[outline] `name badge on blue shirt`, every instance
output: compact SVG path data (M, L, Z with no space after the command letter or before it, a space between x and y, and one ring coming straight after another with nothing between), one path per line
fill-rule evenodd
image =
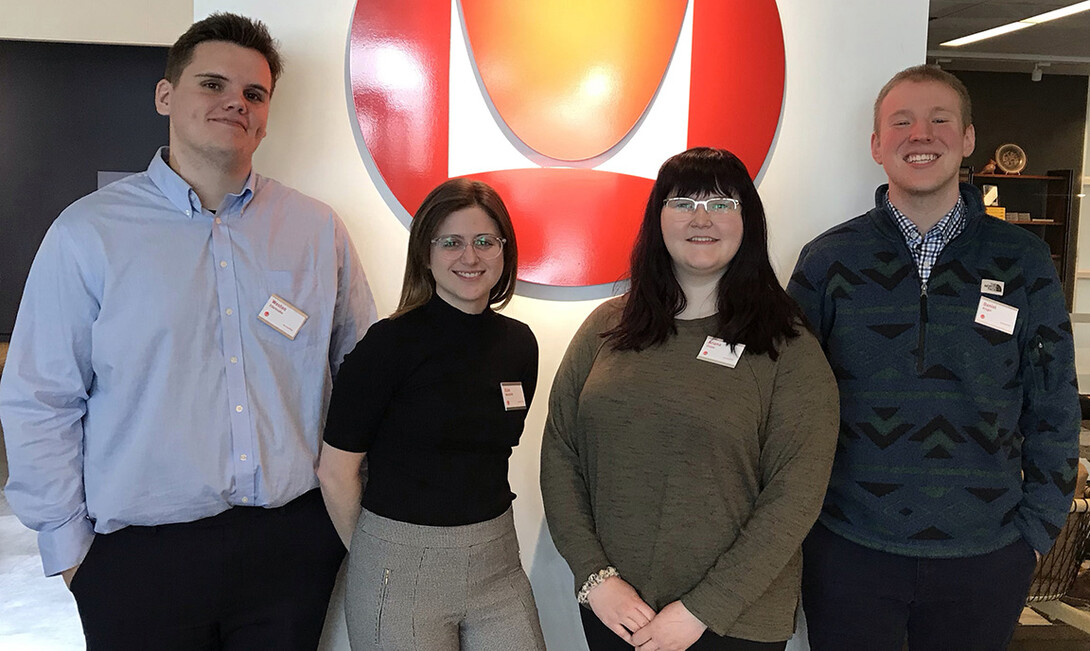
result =
M276 294L272 294L265 305L258 314L258 318L288 338L294 340L299 331L308 318L308 315Z

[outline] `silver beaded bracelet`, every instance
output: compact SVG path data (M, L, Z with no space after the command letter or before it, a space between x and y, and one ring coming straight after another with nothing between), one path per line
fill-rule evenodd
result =
M577 602L581 604L587 604L590 591L605 581L606 579L619 576L617 569L611 565L595 573L591 574L581 587L577 595Z

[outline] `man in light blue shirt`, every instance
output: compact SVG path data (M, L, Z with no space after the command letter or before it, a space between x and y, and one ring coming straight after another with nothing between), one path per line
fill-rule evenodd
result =
M27 281L0 387L0 410L11 469L6 496L21 521L37 531L46 575L63 574L77 600L89 649L216 648L315 649L333 582L344 552L319 496L315 469L332 379L339 365L376 317L370 290L344 226L330 207L253 172L250 159L265 133L269 104L282 62L264 24L229 14L216 14L193 25L169 51L165 78L155 87L156 110L170 119L169 144L154 155L147 170L79 199L61 214L45 236Z

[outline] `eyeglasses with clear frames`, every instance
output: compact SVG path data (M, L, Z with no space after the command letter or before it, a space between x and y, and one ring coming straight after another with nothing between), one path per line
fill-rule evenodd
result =
M469 242L459 235L442 235L430 240L431 244L436 247L437 252L444 258L453 260L462 256L467 246L471 243L476 255L482 259L489 260L499 257L507 240L491 234L481 234L476 236Z
M703 200L697 200L687 197L672 197L664 200L664 206L683 215L690 215L696 212L698 207L703 206L706 212L713 215L724 215L736 212L740 209L741 204L739 200L727 197L714 197Z

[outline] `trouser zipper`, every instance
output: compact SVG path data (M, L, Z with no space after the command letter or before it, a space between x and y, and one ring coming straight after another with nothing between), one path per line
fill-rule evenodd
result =
M378 609L376 621L375 636L376 645L381 640L381 633L383 613L387 593L389 578L391 573L389 569L384 569L381 587L380 589Z

